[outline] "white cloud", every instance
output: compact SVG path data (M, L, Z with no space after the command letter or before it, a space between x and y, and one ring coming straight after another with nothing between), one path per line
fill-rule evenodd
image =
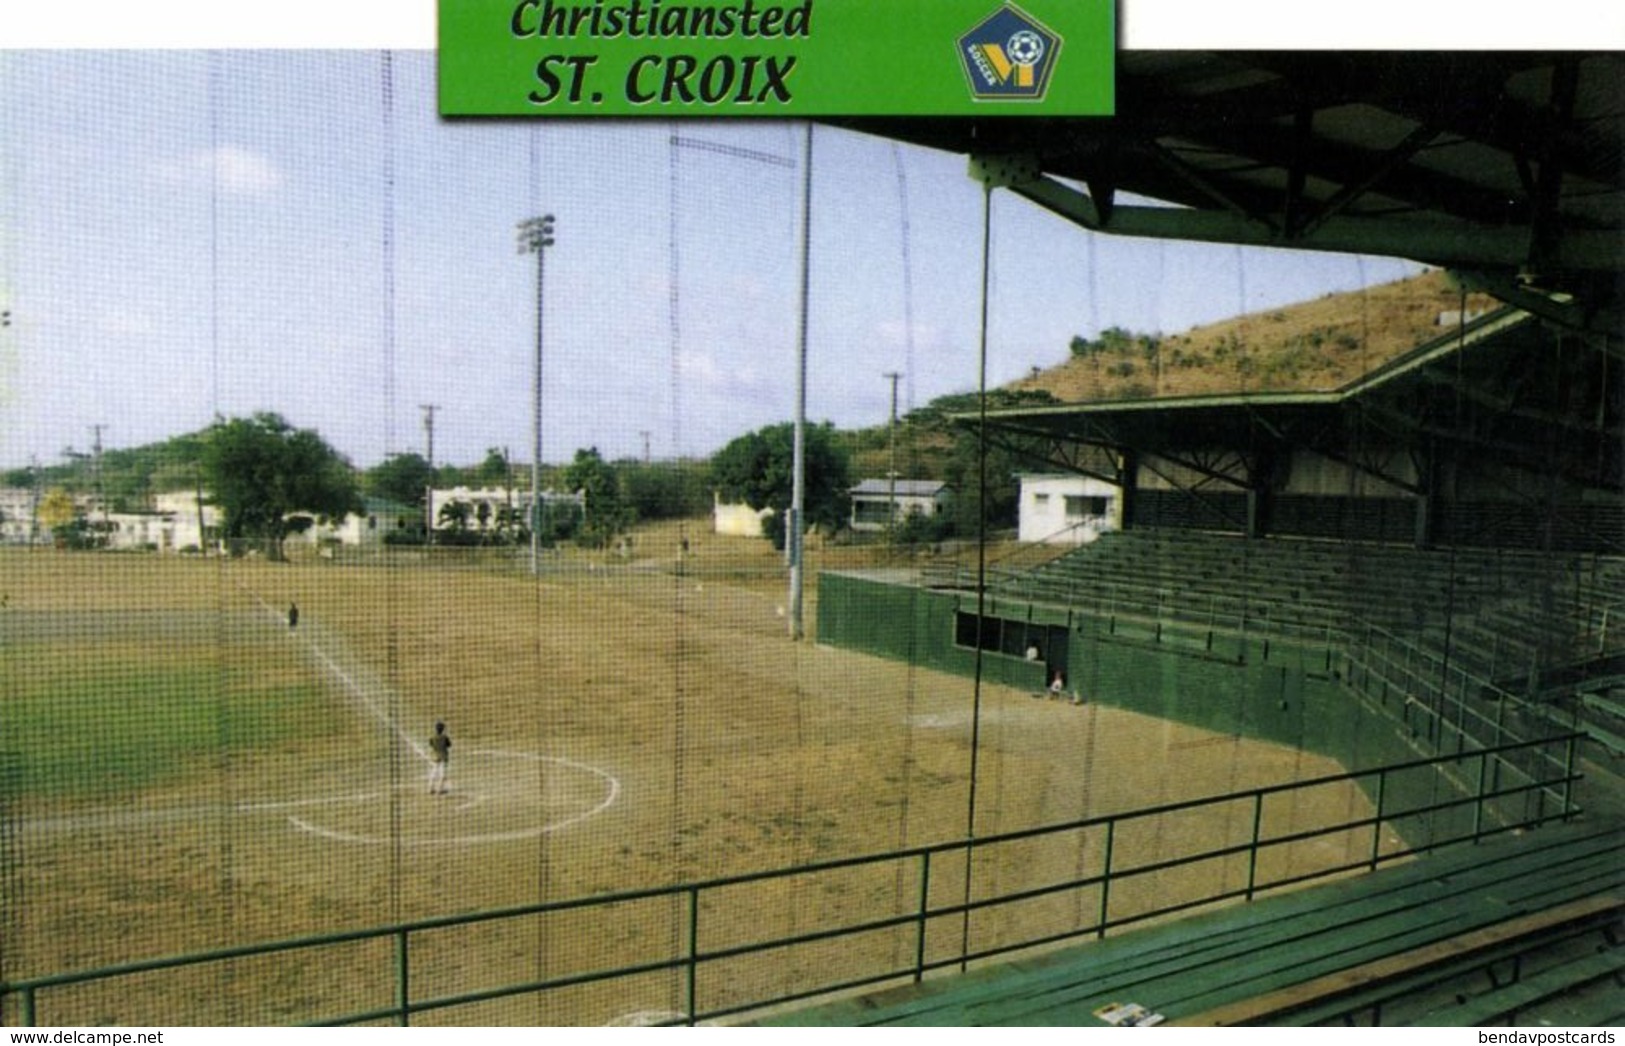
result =
M882 343L896 347L906 347L909 342L909 325L899 318L880 321L876 326L876 334ZM912 325L913 345L916 349L944 344L942 328L930 323L923 323L916 319Z
M212 150L198 150L160 164L159 173L165 180L189 187L206 189L215 184L228 194L249 197L266 197L275 193L285 181L282 171L262 154L236 145L224 145Z
M150 315L142 309L105 309L97 319L97 325L103 333L116 336L145 336L153 333L157 327Z

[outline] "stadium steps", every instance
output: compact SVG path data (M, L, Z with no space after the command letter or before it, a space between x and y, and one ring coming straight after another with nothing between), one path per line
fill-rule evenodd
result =
M1459 977L1471 961L1504 962L1557 941L1615 926L1625 914L1625 871L1618 859L1625 835L1621 822L1595 818L1443 850L1404 865L1139 929L1044 954L775 1016L763 1024L790 1026L1105 1026L1099 1013L1114 1004L1136 1004L1172 1023L1297 1024L1337 1019L1350 1010L1375 1010L1371 993L1387 985L1405 994L1422 990L1431 978Z

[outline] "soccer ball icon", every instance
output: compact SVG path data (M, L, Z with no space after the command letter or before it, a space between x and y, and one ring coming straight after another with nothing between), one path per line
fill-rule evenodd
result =
M1026 66L1036 65L1042 57L1045 49L1045 42L1040 34L1031 30L1019 30L1008 39L1006 50L1008 55L1015 64Z

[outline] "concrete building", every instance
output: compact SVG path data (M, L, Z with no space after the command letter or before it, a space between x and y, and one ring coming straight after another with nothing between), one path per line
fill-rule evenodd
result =
M950 496L947 486L941 481L881 478L864 480L849 490L851 502L850 527L857 532L874 532L902 522L912 515L932 517L943 511Z
M1020 477L1018 539L1023 542L1078 545L1091 542L1102 533L1121 529L1121 491L1117 486L1095 478L1073 474L1027 474Z

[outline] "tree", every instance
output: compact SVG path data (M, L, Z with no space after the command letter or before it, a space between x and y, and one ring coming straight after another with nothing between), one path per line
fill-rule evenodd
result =
M363 511L356 482L349 464L311 429L296 429L275 413L261 412L250 418L234 418L217 422L208 430L203 459L204 480L223 513L223 532L236 550L243 542L256 541L272 561L284 561L282 542L289 529L288 516L302 512L327 521Z
M437 526L448 528L455 534L461 535L467 531L473 508L468 502L453 500L442 505L438 514Z
M370 493L405 505L423 506L426 491L433 482L433 471L424 457L416 453L392 454L366 473L366 484Z
M511 465L503 448L492 447L487 450L485 458L475 471L479 484L484 487L509 487L513 479Z
M774 508L771 535L776 549L785 547L785 520L793 497L794 425L782 422L734 439L712 458L711 473L715 487L723 500L745 503L754 509ZM848 457L840 448L832 422L806 426L804 437L805 477L804 508L806 525L838 529L847 519L850 483Z
M80 515L72 497L66 490L60 487L53 487L44 494L37 506L36 515L39 524L52 531L71 524Z
M980 489L982 470L978 430L974 422L952 420L973 418L980 410L980 398L976 392L941 396L910 416L910 420L947 437L947 445L937 452L936 471L955 493L948 516L953 533L967 537L977 534L983 522L992 529L1016 527L1019 505L1019 473L1044 464L1045 445L1042 440L1006 438L987 446L987 499L983 505ZM1012 390L996 389L988 391L986 406L990 411L1056 403L1054 396L1045 390Z
M640 521L663 519L690 518L707 514L711 508L710 479L706 469L681 462L644 462L625 460L614 463L623 499L633 510Z
M562 478L568 489L584 493L584 515L577 539L580 543L598 548L606 547L611 540L632 525L634 514L621 497L619 479L613 466L603 460L597 447L578 449L572 462L564 471Z

